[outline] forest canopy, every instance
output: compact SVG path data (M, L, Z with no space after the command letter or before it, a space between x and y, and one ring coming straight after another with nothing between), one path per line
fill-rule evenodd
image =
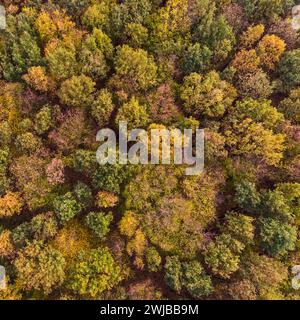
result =
M46 299L65 300L88 299L163 299L300 300L300 290L293 289L291 268L300 263L300 33L292 25L292 0L50 0L4 0L7 26L0 33L0 265L5 266L7 287L0 291L0 299ZM183 165L99 165L96 160L96 132L107 127L117 132L119 121L127 121L130 128L205 129L205 170L198 176L186 176Z

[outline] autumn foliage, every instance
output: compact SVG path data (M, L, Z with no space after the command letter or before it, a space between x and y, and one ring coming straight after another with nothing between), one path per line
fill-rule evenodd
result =
M63 0L5 0L7 28L0 31L0 264L6 267L8 289L0 292L0 299L57 300L133 300L137 299L188 300L299 300L300 292L291 287L291 267L300 264L299 243L300 211L300 50L299 31L293 29L291 11L294 0ZM129 129L142 129L149 134L152 129L204 129L204 172L195 176L185 175L186 165L125 165L120 163L101 165L97 162L96 153L100 145L96 138L99 129L114 130L118 145L121 137L118 131L120 121L126 121ZM171 138L171 150L174 154L175 138Z

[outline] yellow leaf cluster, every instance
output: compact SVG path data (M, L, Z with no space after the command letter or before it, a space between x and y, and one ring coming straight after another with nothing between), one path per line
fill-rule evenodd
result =
M70 18L63 12L58 10L54 10L51 14L47 12L43 11L39 14L35 22L35 26L38 31L41 38L44 42L48 42L51 39L56 37L67 33L72 30L75 26L74 22L72 22Z
M286 48L286 45L284 41L277 36L275 35L266 35L260 42L258 45L258 55L260 59L261 63L262 66L269 70L274 70L275 68Z
M251 73L257 71L260 63L260 59L254 49L249 50L245 50L243 49L237 53L232 63L232 65L236 70L238 74Z
M9 230L5 230L0 233L0 257L9 258L13 256L15 251L15 250L11 237L11 233Z
M260 24L255 26L250 26L242 35L240 40L240 44L242 48L249 49L253 47L261 38L265 30L265 29L264 25Z
M54 87L55 85L53 80L49 77L46 74L45 68L44 68L40 66L36 66L38 67L33 67L29 68L27 74L24 75L23 78L28 84L38 91L43 92L51 91Z
M16 192L8 192L6 195L1 198L0 199L0 218L3 217L12 217L12 216L20 214L24 203L20 193Z

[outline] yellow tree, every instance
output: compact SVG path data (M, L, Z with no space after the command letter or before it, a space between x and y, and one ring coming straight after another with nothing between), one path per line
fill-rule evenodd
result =
M11 217L15 215L19 215L21 212L22 208L24 204L22 197L21 197L20 193L16 192L8 192L6 195L1 198L0 199L0 218L5 217Z
M285 137L283 134L274 134L272 130L265 129L261 123L256 123L251 118L247 118L242 121L233 121L230 128L225 131L226 143L229 148L230 148L233 155L248 156L258 158L262 160L269 165L278 165L283 156Z
M5 230L0 233L0 258L10 258L14 255L15 249L11 237L11 233L9 230Z
M189 0L168 0L165 6L160 9L157 13L152 16L151 27L152 30L151 41L156 44L158 48L162 49L164 51L168 51L173 49L182 42L187 35L189 28L191 24L191 20L189 16Z
M284 41L277 36L275 35L267 35L259 42L257 51L260 59L261 65L265 68L269 70L274 70L275 68L286 48L286 45Z
M243 49L237 53L232 63L232 66L236 69L237 73L241 74L248 73L252 73L257 71L260 63L260 59L257 55L256 51L253 49L249 50L245 50Z
M265 29L264 25L260 24L259 25L251 26L241 35L240 41L240 45L242 48L249 49L253 47L261 38L263 34Z
M35 22L35 26L39 34L42 41L46 42L53 38L57 37L57 36L65 34L72 30L75 26L75 23L71 21L70 17L68 17L65 13L58 10L53 10L55 11L49 12L41 11L38 16Z
M124 235L128 237L133 237L140 223L140 219L139 219L138 215L131 211L127 211L124 215L119 224L119 229L122 235Z
M55 85L54 81L48 76L46 74L45 68L40 66L36 66L38 67L33 67L29 68L27 74L25 74L22 78L32 87L36 90L41 92L45 92L50 91L54 89Z

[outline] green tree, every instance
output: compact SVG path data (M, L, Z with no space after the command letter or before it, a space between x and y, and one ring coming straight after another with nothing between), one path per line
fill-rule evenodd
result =
M121 12L123 13L122 17L124 22L124 24L129 23L143 23L150 13L152 6L152 1L146 0L125 0L119 7Z
M102 212L91 212L87 215L86 220L86 224L100 239L104 239L109 232L110 230L110 225L113 219L113 215L111 212L107 214L106 214Z
M155 272L159 271L161 267L162 259L160 255L157 250L153 247L149 247L146 252L146 256L147 264L149 271L154 272Z
M151 44L151 48L160 54L165 55L175 54L179 51L176 50L181 50L183 46L187 42L186 39L189 35L188 35L191 25L191 18L189 14L189 0L168 0L165 5L158 10L154 12L151 16L149 20L150 37L149 42Z
M58 230L58 224L54 215L52 212L47 212L49 213L40 214L33 218L31 221L22 223L12 231L12 238L15 245L21 247L25 246L28 241L36 240L45 242L53 238L57 234Z
M251 214L254 214L257 210L259 206L261 201L259 192L257 190L255 184L249 181L246 180L239 183L235 186L236 190L235 197L235 201L242 209Z
M59 93L58 93L61 103L65 104L71 107L80 107L82 108L91 106L93 98L92 95L95 89L95 82L90 78L84 75L75 76L63 82L60 89Z
M298 88L299 89L294 89L290 91L289 96L282 101L281 102L279 108L279 110L283 112L286 118L290 120L292 123L299 124L300 122L300 89Z
M166 258L165 269L165 278L166 282L170 288L178 292L180 292L182 288L182 279L183 273L181 263L178 257L176 256L171 256Z
M184 54L182 61L182 68L185 74L189 74L194 72L197 73L201 73L206 71L209 69L211 62L212 53L210 49L209 48L205 46L201 47L200 43L196 43L190 46L189 46L187 50Z
M97 298L103 291L112 289L123 279L122 270L115 261L107 247L102 248L94 249L88 251L84 251L78 254L77 258L70 271L69 278L69 288L83 296L88 297Z
M284 54L279 64L279 66L278 70L280 78L282 82L283 89L284 91L288 91L292 89L297 87L300 83L300 49L294 49L296 50L289 51Z
M298 223L300 216L300 184L298 183L281 183L276 186L276 191L283 195L285 202L289 207L292 212L293 216L297 219L297 223Z
M65 278L65 261L61 254L50 246L44 247L42 243L38 242L33 242L20 251L14 263L17 273L17 277L16 281L20 288L26 291L36 290L41 292L46 295L52 292L54 288L60 286L63 282Z
M251 98L247 98L237 102L236 107L231 115L241 119L246 118L252 118L255 122L263 124L265 128L271 129L275 127L279 124L283 122L284 117L281 113L277 111L277 109L272 106L272 102L269 100L255 100Z
M106 31L110 29L110 13L111 9L108 2L104 1L100 3L96 2L89 6L87 8L84 13L82 17L82 22L83 24L91 29L96 28L102 29Z
M35 152L41 146L41 142L39 138L32 133L30 132L26 132L28 133L24 133L17 136L15 141L15 145L17 149L20 153L29 154L31 154Z
M116 55L114 60L116 73L115 78L113 79L117 87L121 86L120 87L126 91L128 90L129 92L142 90L143 91L147 90L155 85L157 81L157 67L154 61L153 57L149 56L147 52L141 49L135 49L131 48L127 45L123 45L117 49ZM117 83L120 82L120 85Z
M29 222L24 222L14 229L12 230L11 237L15 246L20 247L24 247L31 237L32 236L31 231L31 226Z
M56 106L44 105L35 116L35 129L38 134L43 134L50 130L50 129L54 127L55 123L55 115L59 109L59 106Z
M281 15L283 15L293 6L294 2L293 0L257 0L253 1L249 0L238 0L244 6L247 16L251 21L256 21L267 20L273 19Z
M46 241L54 237L58 231L58 224L54 216L53 212L47 212L49 213L40 214L33 218L30 222L30 230L32 234L34 239L41 241Z
M10 182L9 178L8 177L8 172L9 156L9 149L7 148L2 148L4 149L0 149L0 196L4 195L8 189Z
M149 122L149 119L146 108L145 106L139 104L139 101L134 97L132 97L130 101L126 103L123 104L118 110L115 121L117 127L120 121L125 121L128 123L128 127L129 129L145 127Z
M6 80L11 81L19 80L23 73L25 73L28 68L41 65L43 62L41 51L38 45L38 41L36 33L34 32L33 21L29 14L23 13L17 15L8 15L7 20L7 26L5 36L5 41L1 47L0 59L3 75Z
M91 206L93 201L93 197L91 189L85 184L83 182L79 181L76 185L74 189L74 194L80 204L85 208Z
M260 242L261 248L269 254L274 257L279 257L295 249L295 243L297 239L297 229L293 226L271 218L261 218L259 222L260 226Z
M67 222L76 216L81 211L82 207L80 203L78 203L78 202L72 194L71 192L67 192L67 193L54 199L53 204L54 209L58 216L60 221L63 223Z
M80 54L82 68L82 72L90 77L94 80L98 80L103 79L105 78L109 70L109 66L108 66L104 55L99 49L97 50L92 51L85 47L83 47Z
M254 219L251 217L234 212L230 212L225 215L225 222L223 226L222 224L221 230L223 233L227 233L231 235L232 237L246 245L246 244L250 244L253 242L254 238L254 224L253 226Z
M228 23L225 17L221 15L215 19L211 26L210 34L206 42L211 49L213 53L213 61L218 64L223 63L231 52L236 41L233 29Z
M95 80L100 80L105 78L110 69L108 59L112 59L113 50L113 46L109 37L99 29L94 29L92 35L89 35L83 43L80 54L80 60L82 68L82 72Z
M99 127L101 128L108 124L115 108L115 106L113 102L113 97L111 93L107 89L103 89L96 93L96 96L92 104L91 111L91 113L93 117L96 121Z
M103 54L105 58L109 61L113 58L114 51L114 47L113 46L112 41L106 33L105 33L100 29L94 28L92 34L89 35L85 40L83 44L85 47L92 51L95 51L100 50Z
M79 68L77 59L76 55L77 51L75 44L71 42L66 42L61 41L57 42L50 43L46 46L45 51L45 57L49 67L50 74L55 80L60 81L65 80L73 76L77 73Z
M73 16L78 17L81 15L83 10L89 5L90 1L91 0L55 0L55 3L59 4L60 7L66 9L69 15Z
M203 296L207 296L211 294L213 289L211 279L208 275L206 275L201 265L198 261L180 262L177 256L170 256L166 258L165 271L165 279L170 288L180 293L180 292L184 287L193 298L199 298Z
M184 110L189 114L196 117L202 116L213 117L218 117L223 116L226 110L233 102L236 96L236 91L233 86L225 81L221 80L219 75L216 71L212 71L203 76L197 73L193 73L185 78L181 91L181 98L184 103Z
M130 178L134 172L134 168L130 166L121 165L119 164L111 165L102 165L97 167L91 174L93 186L98 189L114 193L119 194L122 189L124 185ZM93 159L95 158L94 152L92 155Z
M213 62L220 65L224 62L232 50L234 45L236 41L235 36L233 29L227 21L223 15L216 15L216 6L214 2L209 4L206 12L203 17L196 26L193 33L193 38L209 47L213 55ZM197 9L202 11L207 4L207 1L199 1L198 5L202 7Z
M292 222L294 218L292 209L290 207L286 199L286 195L285 195L281 192L278 190L274 190L276 191L268 191L264 193L261 197L261 201L260 208L261 211L265 216L274 218L275 219L281 220L284 222Z
M77 149L74 154L71 161L72 165L76 172L90 174L92 174L97 166L97 162L94 151Z
M183 272L183 285L189 293L193 298L200 298L204 296L208 296L212 293L213 289L211 278L205 273L201 264L197 261L187 262L182 264Z
M232 274L238 270L240 261L240 254L244 248L243 244L237 240L233 239L230 235L222 234L216 238L214 242L210 244L205 253L205 260L206 264L211 268L212 273L226 279L230 278Z
M143 26L142 24L138 23L128 23L125 27L125 35L124 35L126 43L133 48L140 48L144 47L147 43L148 37L148 29Z

